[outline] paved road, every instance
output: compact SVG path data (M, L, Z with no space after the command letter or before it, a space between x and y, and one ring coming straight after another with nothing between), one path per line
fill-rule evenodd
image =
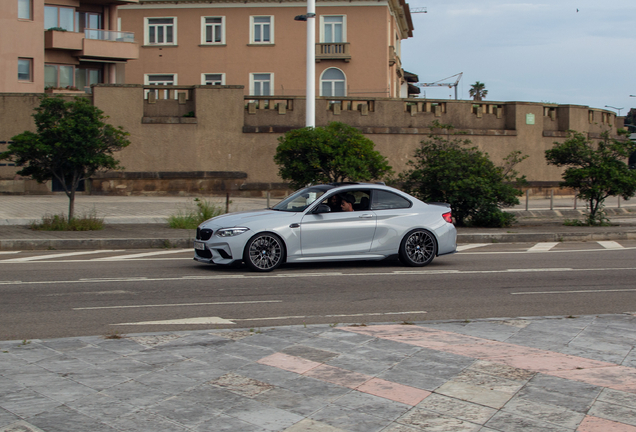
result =
M193 262L191 250L123 250L8 252L0 253L0 340L23 339L218 328L259 328L275 325L396 322L448 319L470 319L490 317L616 313L635 311L636 241L490 244L461 244L459 254L437 258L429 267L421 269L403 267L398 262L289 265L269 274L254 274L243 268L219 268Z

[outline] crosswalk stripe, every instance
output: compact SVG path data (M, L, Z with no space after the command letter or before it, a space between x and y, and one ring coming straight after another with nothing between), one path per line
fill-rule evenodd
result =
M555 246L559 244L558 242L541 242L536 244L527 251L530 252L541 252L548 251L555 247Z
M597 243L602 246L606 249L624 249L624 247L618 243L614 241L598 241Z
M92 251L84 251L63 253L42 255L25 257L19 258L15 258L1 261L5 263L12 262L24 262L49 259L81 255L93 254L98 253L120 252L123 250L96 250Z
M480 244L474 243L476 244L466 244L457 246L457 252L461 252L462 251L471 249L476 248L483 247L488 245L490 244Z
M133 254L116 256L99 258L92 259L91 261L105 261L124 260L144 257L156 255L174 254L177 253L190 252L194 249L189 248L187 249L176 249L157 251L142 253Z

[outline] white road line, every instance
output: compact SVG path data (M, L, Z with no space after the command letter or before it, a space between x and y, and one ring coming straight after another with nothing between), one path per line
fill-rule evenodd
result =
M21 252L23 251L0 251L0 254L16 254Z
M426 314L426 311L411 311L407 312L368 313L350 314L319 315L297 316L288 316L274 317L252 318L244 319L236 318L226 319L219 317L200 317L158 321L150 321L127 323L110 324L115 326L134 325L199 325L222 324L235 324L235 321L257 321L295 319L326 318L360 317L371 316L390 316L401 315Z
M89 310L112 309L146 308L163 307L197 306L216 305L226 305L249 304L272 303L282 303L282 300L271 300L269 301L252 301L230 302L219 302L197 303L168 304L142 305L109 306L107 307L93 307L73 308L73 310Z
M0 281L0 285L37 285L105 283L112 282L161 282L182 281L195 279L209 281L235 279L246 281L261 279L294 279L320 277L336 277L340 274L328 273L292 273L294 274L240 275L221 275L201 276L194 278L190 276L182 277L152 278L140 277L120 278L103 278L93 279L42 281ZM626 271L635 271L636 267L620 267L616 268L538 268L516 269L486 270L433 270L378 272L340 273L344 275L354 277L389 277L415 275L433 275L494 274L502 273L504 274L538 272L587 272Z
M614 241L598 241L597 243L602 246L606 249L624 249L624 247L618 243Z
M136 322L128 323L110 324L116 326L122 326L129 325L127 326L138 325L206 325L229 324L235 324L234 322L218 317L199 317L195 318L178 319L170 320L158 321L154 321Z
M102 253L120 252L123 250L96 250L92 251L84 251L63 253L43 255L33 256L28 257L16 258L5 260L0 261L4 263L19 262L27 262L39 260L44 260L54 258L58 258L72 256Z
M295 316L270 317L260 318L250 318L246 319L234 318L230 319L233 321L250 321L271 320L294 319L321 318L333 318L350 317L373 316L401 315L416 314L426 314L426 311L410 311L406 312L399 312L377 313L344 314L324 315Z
M150 252L125 255L114 256L110 257L98 258L90 260L91 261L112 261L125 260L145 257L159 255L172 254L188 252L192 252L193 249L190 248L186 249L176 249L157 251Z
M476 244L466 244L457 246L457 252L459 252L470 249L482 247L490 245L488 244L480 244L474 243Z
M559 291L553 291L531 292L523 292L509 293L512 295L524 295L547 294L568 294L591 293L595 293L618 292L636 292L636 289L608 289L604 290L581 290Z
M543 252L548 251L553 248L560 243L556 242L542 242L536 244L527 251L528 252Z
M624 247L620 249L589 249L571 250L565 249L555 250L543 251L543 253L568 253L591 252L603 252L620 250L623 251L634 250L636 247ZM498 254L525 254L531 252L528 250L524 250L520 251L484 251L466 252L462 252L462 255L477 254L481 254L485 255L489 254L493 255Z

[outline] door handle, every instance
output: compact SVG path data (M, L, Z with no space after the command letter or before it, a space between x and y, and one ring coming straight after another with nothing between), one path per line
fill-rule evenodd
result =
M371 214L363 214L358 217L360 218L373 218L373 215Z

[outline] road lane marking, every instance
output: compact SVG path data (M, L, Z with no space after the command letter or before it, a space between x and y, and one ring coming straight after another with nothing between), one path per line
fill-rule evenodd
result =
M557 291L549 291L527 292L521 292L509 293L512 295L523 295L546 294L567 294L590 293L595 293L618 292L636 292L636 289L596 289L592 290L579 290Z
M482 244L476 243L474 244L470 244L458 245L456 250L459 252L466 250L487 246L490 244Z
M149 252L114 256L110 257L96 258L89 261L109 261L126 260L151 256L170 254L174 254L187 252L191 252L193 251L192 247L187 249L177 249L158 251Z
M614 241L598 241L597 243L604 247L606 249L624 249L624 247L618 243Z
M108 262L120 262L125 261L129 262L140 261L163 261L184 260L192 261L192 257L151 257L152 255L165 254L184 253L188 251L193 251L190 249L183 249L175 252L175 250L155 252L151 253L150 257L139 257L141 254L136 254L128 255L128 259L118 256L89 259L68 259L70 260L57 259L48 261L47 259L56 255L44 255L37 258L38 263L74 263L97 262L107 263ZM458 251L461 255L478 254L519 254L543 252L544 253L567 253L590 252L623 251L634 250L636 247L624 247L617 243L615 247L599 249L588 249L570 250L566 249L552 250L538 250L531 248L526 250L516 251L486 251L482 250L476 251L470 251L476 247L465 248L458 246ZM0 264L5 263L12 263L16 264L23 263L28 263L34 260L12 259L0 259ZM113 251L103 250L99 252L111 252ZM130 258L135 255L139 258ZM605 242L608 243L616 243L614 242ZM490 244L482 244L485 246ZM12 251L6 253L14 253Z
M556 242L541 242L536 244L527 251L530 252L541 252L548 251L553 248L560 243Z
M588 252L597 252L618 251L616 250L625 251L632 250L636 249L636 247L620 247L622 248L610 249L584 249L574 250L562 249L556 250L534 251L531 253L536 253L538 252L554 254L555 253L565 253ZM465 252L461 252L461 255L478 254L486 255L491 254L525 254L530 253L530 250L523 250L521 251L485 251Z
M163 307L197 306L216 305L226 305L249 304L272 303L282 303L282 300L271 300L267 301L248 301L226 302L217 302L195 303L168 304L142 305L129 305L115 306L93 307L89 307L73 308L73 310L89 310L112 309L146 308Z
M619 267L617 268L539 268L517 269L485 270L433 270L377 272L342 273L338 274L330 273L323 274L319 273L299 273L256 275L218 275L197 277L196 279L211 281L217 280L238 279L247 281L261 279L293 279L300 278L349 276L372 277L384 276L388 277L416 275L458 275L483 274L543 272L584 272L631 271L636 270L636 267ZM33 285L89 283L124 282L164 282L192 280L192 277L171 277L163 278L132 277L128 278L106 278L71 280L43 281L0 281L0 285Z
M18 258L3 260L1 262L5 263L28 262L38 260L44 260L53 258L83 255L101 253L121 252L123 250L95 250L93 251L84 251L63 253L43 255L34 256Z
M171 320L137 322L127 323L109 324L116 326L148 325L207 325L230 324L235 324L234 322L218 317L198 317L196 318L177 319Z
M225 324L235 324L235 321L258 321L296 319L325 318L362 317L371 316L390 316L401 315L426 314L426 311L409 311L407 312L395 312L373 313L343 314L315 315L291 316L252 318L240 319L242 318L232 318L226 319L219 317L203 317L179 319L155 321L150 321L126 323L110 324L115 326L134 325L194 325Z
M272 320L295 319L322 318L330 318L353 317L376 316L398 315L421 314L426 314L426 311L410 311L406 312L396 312L374 313L343 314L316 315L296 316L267 317L261 318L248 318L244 319L238 318L232 318L231 321L249 321Z
M23 251L0 251L0 254L16 254L21 252Z

